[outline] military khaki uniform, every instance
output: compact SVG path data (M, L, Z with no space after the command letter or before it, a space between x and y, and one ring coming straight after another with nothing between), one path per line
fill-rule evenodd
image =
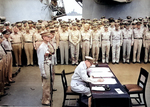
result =
M34 35L34 39L35 45L34 43L34 48L37 50L40 45L42 44L43 40L40 34L41 33L36 32Z
M101 31L101 35L102 47L102 63L106 63L104 62L109 63L109 56L110 48L110 44L111 32L109 31L107 32L103 31L102 33Z
M92 38L91 33L90 31L85 32L84 30L81 35L82 35L81 40L82 38L82 60L84 61L85 60L85 56L89 56L90 47L91 45L91 39L92 41L91 36Z
M150 63L150 31L147 31L144 36L143 41L143 45L145 48L145 56L144 61L146 64L149 60Z
M31 65L29 64L33 65L33 34L29 33L27 33L23 35L24 39L24 47L27 58L27 65Z
M42 80L43 93L42 98L42 104L48 104L52 103L51 100L52 100L51 97L52 92L51 92L53 88L52 89L53 85L54 84L50 84L54 81L53 73L54 75L54 71L53 72L52 70L54 70L53 66L53 65L51 65L51 59L52 61L52 56L49 57L45 56L45 54L48 50L51 54L52 53L54 52L54 47L52 50L53 45L52 47L52 44L49 45L44 43L44 41L39 47L37 51L38 61L39 67L41 72ZM45 77L47 78L43 78L43 75L47 76ZM51 71L50 72L50 69L50 64L51 66ZM51 72L52 74L51 76L50 73Z
M19 31L17 34L14 34L14 33L10 35L11 40L12 38L11 44L12 42L12 47L14 54L16 62L16 65L22 65L21 57L22 55L23 42L22 35Z
M115 29L112 33L111 39L112 51L112 63L119 63L120 55L120 46L122 46L122 42L123 40L122 35L122 31L120 30L116 31Z
M133 60L134 64L136 61L139 62L140 62L140 57L142 45L142 42L144 33L144 29L140 28L141 29L137 29L137 28L133 30L134 43L133 52ZM136 56L137 53L137 58Z
M93 31L92 34L92 53L93 59L94 57L96 62L94 63L98 63L99 49L101 46L101 39L100 32L98 31Z
M5 71L6 75L5 78L6 76L6 82L8 77L8 81L12 81L12 52L11 54L12 48L11 43L9 39L8 40L6 39L4 40L3 40L2 44L7 53L6 60L6 64L7 62L6 67L6 73Z
M68 42L69 38L69 34L66 30L66 32L61 32L60 35L59 39L60 39L59 45L60 49L61 57L61 64L64 64L64 58L67 65L68 63L68 56L69 58L68 54L69 44Z
M4 57L6 57L6 54L4 50L0 44L0 95L4 95L4 89L5 79L5 75L4 75L6 71L5 72L6 63L5 65L6 61Z
M133 36L133 32L130 28L129 30L125 29L123 31L123 62L125 62L129 63L130 62L130 58L131 46L132 46L134 41ZM127 54L126 55L126 53L127 53Z
M73 31L73 29L70 33L69 38L69 40L71 44L70 43L71 47L71 54L72 60L72 64L78 64L79 52L79 43L81 39L81 33L77 30Z

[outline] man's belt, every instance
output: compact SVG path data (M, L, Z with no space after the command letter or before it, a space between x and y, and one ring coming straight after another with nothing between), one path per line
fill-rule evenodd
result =
M130 38L122 38L125 39L132 39Z
M102 41L111 41L108 39L102 39Z
M17 42L15 43L11 43L14 44L20 44L22 42Z
M120 39L112 39L115 40L122 40Z
M25 43L34 43L31 41L25 41Z
M150 40L150 39L144 39L146 40Z
M142 38L133 38L136 39L144 39Z
M43 40L36 40L38 41L34 41L37 42L43 42Z
M6 52L12 52L12 50L6 50Z
M65 41L65 42L69 40L59 40L61 41Z
M86 40L82 40L82 42L88 41L90 40L84 39Z

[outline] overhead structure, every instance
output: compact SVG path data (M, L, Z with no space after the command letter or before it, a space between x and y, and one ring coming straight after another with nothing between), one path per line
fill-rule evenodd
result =
M100 4L109 4L122 3L129 3L133 1L131 0L93 0L97 3Z
M82 7L82 0L75 0L78 4Z
M63 0L39 0L42 2L46 5L46 9L48 7L51 11L51 19L53 20L63 16L66 16L66 13Z

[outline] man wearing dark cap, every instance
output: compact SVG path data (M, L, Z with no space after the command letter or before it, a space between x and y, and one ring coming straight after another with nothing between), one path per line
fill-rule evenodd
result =
M86 86L86 83L92 82L96 82L92 77L88 77L87 73L87 69L93 64L93 58L89 56L85 56L85 61L80 62L80 63L76 68L72 77L71 82L71 90L77 93L80 93L86 95L88 98L88 107L91 107L91 97L92 99L90 88ZM105 80L102 79L100 79L96 81L102 82Z
M142 45L143 36L144 34L144 30L141 26L141 22L139 21L135 24L137 24L137 29L136 27L133 31L134 42L133 53L133 63L137 62L140 63L140 57ZM136 55L137 53L137 57Z
M5 50L6 50L7 54L8 64L7 63L8 67L7 69L8 75L8 79L9 83L13 83L16 82L12 80L12 48L11 43L9 37L11 33L9 30L5 30L1 33L3 34L5 39L3 40L2 45L3 45Z
M126 22L126 27L123 31L123 63L127 62L129 65L130 61L130 57L131 47L132 46L134 41L133 36L133 32L131 28L130 30L130 23Z

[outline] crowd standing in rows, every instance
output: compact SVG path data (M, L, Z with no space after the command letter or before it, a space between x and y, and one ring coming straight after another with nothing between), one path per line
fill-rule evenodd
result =
M69 64L69 54L71 54L71 61L74 66L74 64L78 65L79 59L79 55L82 55L82 60L85 61L85 56L89 56L90 50L91 48L92 50L91 54L94 59L94 63L98 65L99 55L101 55L102 63L106 63L108 64L110 60L109 55L111 49L112 53L112 63L115 64L115 63L119 64L121 45L123 52L123 58L122 56L123 63L130 63L131 59L130 58L131 48L133 45L133 57L132 62L135 63L137 62L140 63L140 59L141 51L142 46L145 47L145 53L144 62L146 63L150 61L150 55L149 57L150 47L150 17L134 19L130 16L126 16L128 17L124 20L120 18L116 20L113 18L109 18L101 17L101 19L95 19L91 20L82 18L81 20L76 19L74 20L62 21L61 19L57 20L50 21L38 20L38 22L33 22L32 20L17 22L14 24L10 24L7 20L4 24L0 24L0 72L0 95L2 96L6 95L5 89L9 89L5 86L10 86L10 83L14 83L12 76L12 51L15 58L16 66L22 66L22 50L24 48L27 59L27 65L34 65L33 57L33 53L35 49L36 50L38 61L39 66L43 80L43 98L42 100L43 104L48 104L47 95L50 97L49 92L49 87L50 81L44 80L51 77L45 74L51 68L44 68L45 64L50 64L54 65L57 64L57 56L60 55L61 60L61 64ZM56 53L60 51L55 51L59 48L61 53ZM53 75L54 75L53 65L52 67ZM69 47L71 51L69 53ZM47 53L47 49L49 50ZM98 52L102 52L101 54Z

